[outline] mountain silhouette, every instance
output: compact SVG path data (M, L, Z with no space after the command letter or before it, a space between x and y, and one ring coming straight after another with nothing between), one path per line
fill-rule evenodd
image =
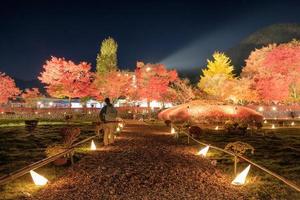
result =
M243 40L237 45L229 49L226 53L232 60L232 62L235 67L237 75L239 74L243 66L245 66L245 59L247 59L252 51L272 43L285 43L291 41L292 39L296 39L300 40L300 24L276 24L263 28L253 33Z

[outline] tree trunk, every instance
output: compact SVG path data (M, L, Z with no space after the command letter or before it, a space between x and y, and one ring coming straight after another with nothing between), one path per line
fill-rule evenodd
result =
M150 102L147 98L147 103L148 113L148 117L150 120L151 116L151 111Z

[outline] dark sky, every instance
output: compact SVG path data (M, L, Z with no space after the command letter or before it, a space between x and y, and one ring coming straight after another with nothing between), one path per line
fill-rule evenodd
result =
M245 0L235 1L231 0L213 1L150 1L116 1L112 0L100 1L79 0L67 1L44 0L34 1L29 0L23 1L1 1L0 10L0 71L16 78L27 80L35 79L41 70L43 63L52 55L77 61L88 61L95 67L95 58L102 40L109 36L116 39L119 45L118 57L120 68L128 68L133 69L137 60L148 62L162 62L170 68L174 67L180 70L185 70L196 66L200 68L204 66L207 58L215 50L225 50L235 45L250 34L263 27L276 23L300 23L300 1L265 1Z

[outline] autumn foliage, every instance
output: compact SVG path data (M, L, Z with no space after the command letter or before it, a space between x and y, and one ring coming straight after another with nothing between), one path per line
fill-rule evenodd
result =
M135 69L136 83L137 95L140 100L145 100L146 98L147 102L154 100L158 101L163 99L163 96L168 90L170 83L174 82L178 77L177 72L174 70L167 70L165 66L162 64L145 64L141 62L139 62L138 61L136 71Z
M38 88L33 88L29 89L27 88L21 95L21 96L25 101L26 103L32 107L34 107L35 106L38 99L39 98L43 95L40 93Z
M14 97L18 95L20 92L20 91L16 86L15 81L10 77L5 74L0 72L0 104L2 104L7 103L9 99Z
M267 102L276 102L280 101L282 102L290 100L295 101L299 101L300 95L300 44L297 40L290 41L292 42L276 45L278 44L273 44L256 50L251 53L249 57L246 61L246 65L243 69L242 76L251 79L253 86L259 95L261 100Z
M130 96L133 92L133 74L125 71L118 71L114 70L116 71L112 71L105 73L100 74L100 73L96 74L95 79L92 85L93 91L91 96L95 97L100 100L104 100L102 98L109 97L113 100L114 100L120 97L126 97Z
M208 64L206 69L202 70L203 74L200 78L200 80L198 84L198 87L207 93L207 94L220 97L220 93L222 89L225 82L234 78L233 69L234 69L232 65L231 66L231 61L229 57L228 57L223 53L215 52L213 55L213 60L207 60Z
M46 89L49 94L54 97L60 98L64 97L68 97L69 99L74 98L79 98L88 96L90 93L90 87L92 79L92 74L90 71L91 67L89 63L83 62L76 64L73 62L64 58L60 58L52 57L51 59L46 61L46 63L43 67L43 70L38 78L42 83L46 84Z

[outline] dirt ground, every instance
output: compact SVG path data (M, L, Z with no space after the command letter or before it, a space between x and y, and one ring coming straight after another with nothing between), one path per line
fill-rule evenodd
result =
M246 199L242 188L230 185L230 178L225 175L211 164L209 160L196 156L194 150L190 147L178 144L171 136L166 128L144 125L128 125L117 139L113 145L106 147L101 147L96 151L86 156L71 168L66 171L65 175L53 181L29 199L86 199L190 199Z

